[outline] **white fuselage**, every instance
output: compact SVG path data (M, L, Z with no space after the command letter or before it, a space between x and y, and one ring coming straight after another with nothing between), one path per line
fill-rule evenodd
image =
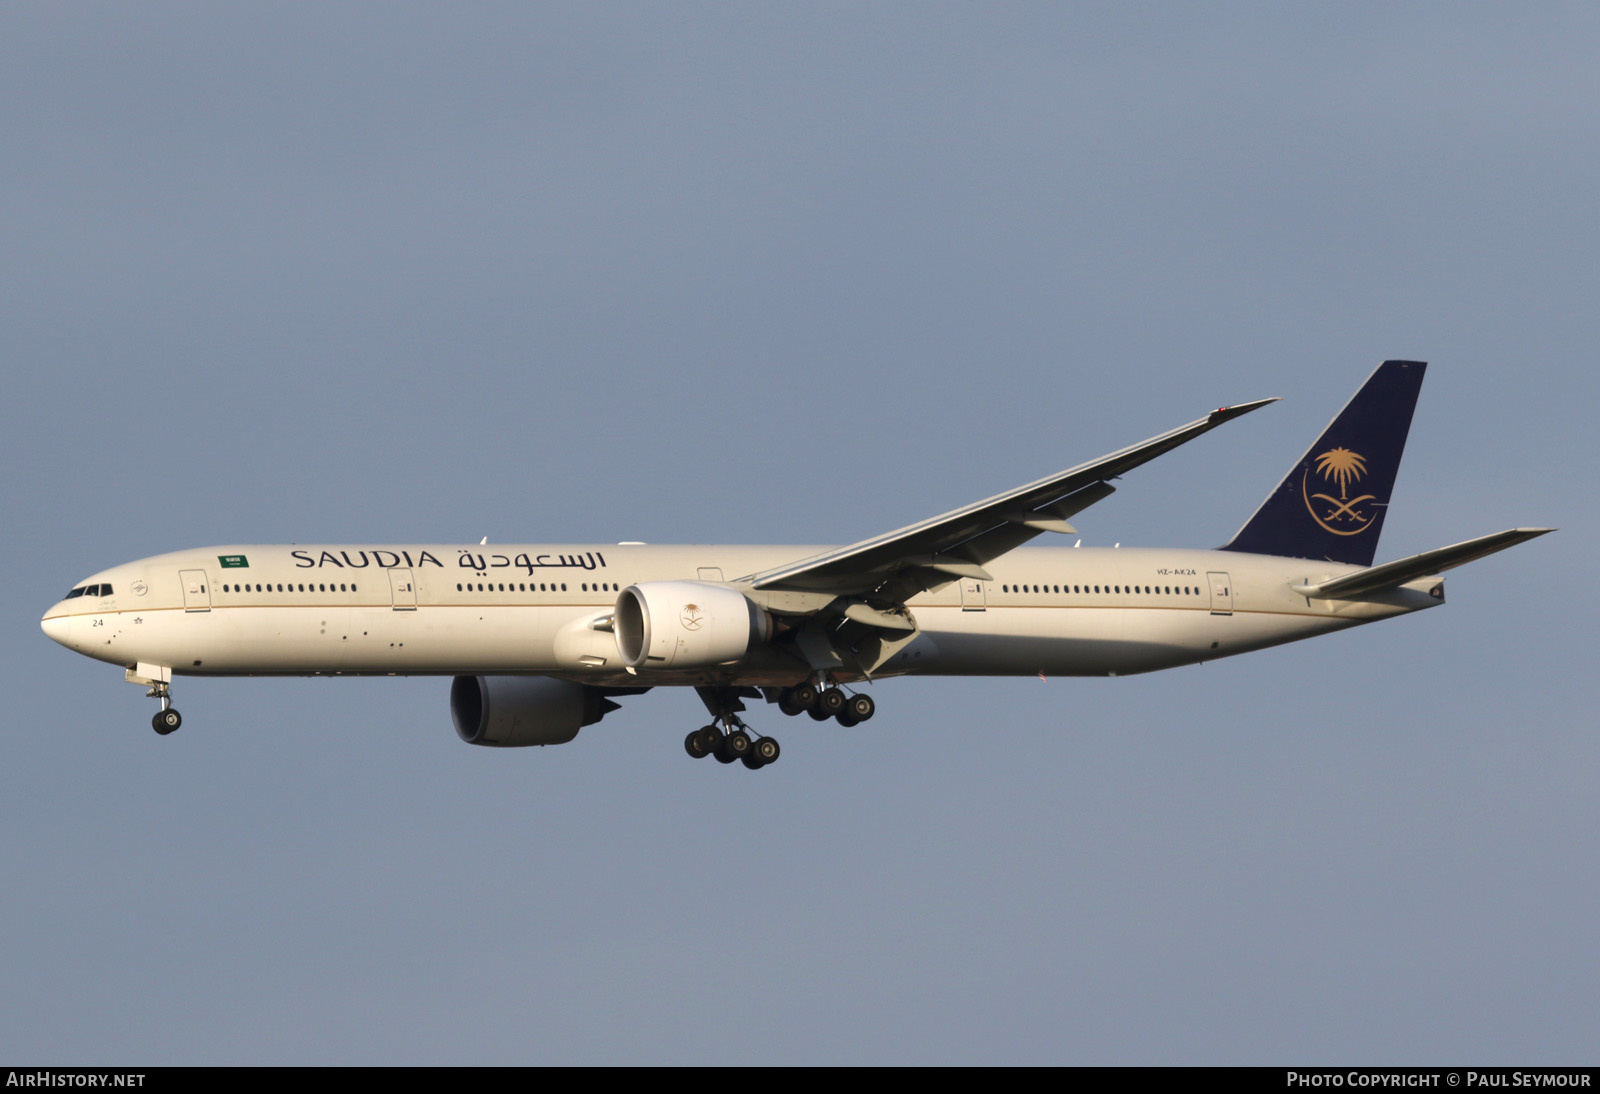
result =
M813 669L780 643L755 651L739 663L696 672L624 671L607 619L621 591L634 583L673 580L720 584L824 550L805 546L500 545L320 546L240 545L171 553L118 566L87 578L88 593L54 604L42 621L49 637L85 655L130 668L157 667L178 675L546 674L604 686L719 683L778 686L804 680ZM1269 556L1189 549L1081 549L1019 548L990 564L991 580L959 579L907 602L919 633L874 675L1121 675L1201 662L1313 636L1441 603L1436 577L1356 600L1309 600L1289 587L1349 573L1359 567Z

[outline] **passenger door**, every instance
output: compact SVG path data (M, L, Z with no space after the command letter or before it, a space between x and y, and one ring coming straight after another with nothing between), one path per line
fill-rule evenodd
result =
M986 592L984 582L978 579L964 578L960 582L962 606L962 611L986 611Z
M391 586L393 610L417 610L417 594L412 570L408 568L396 568L387 570Z
M207 572L203 570L184 570L179 572L182 586L185 612L198 612L209 611L211 607Z
M1233 610L1230 574L1223 572L1209 572L1208 576L1211 595L1211 615L1231 615Z

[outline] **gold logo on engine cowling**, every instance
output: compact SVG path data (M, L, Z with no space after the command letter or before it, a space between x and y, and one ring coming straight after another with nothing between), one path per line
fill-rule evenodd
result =
M698 630L703 624L705 617L704 613L699 606L691 603L684 606L679 619L686 630Z
M1365 457L1344 447L1336 447L1316 456L1315 469L1323 479L1340 490L1338 499L1327 493L1310 493L1306 484L1312 469L1308 468L1302 477L1302 494L1309 513L1320 527L1333 534L1346 536L1357 535L1369 528L1375 518L1366 503L1376 502L1376 495L1368 493L1351 499L1347 494L1352 483L1358 482L1367 472Z

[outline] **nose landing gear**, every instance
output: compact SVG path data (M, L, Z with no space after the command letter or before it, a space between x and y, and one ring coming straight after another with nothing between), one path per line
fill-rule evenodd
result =
M157 681L148 693L147 697L160 699L162 707L152 718L152 727L157 734L164 736L176 731L182 724L182 716L171 704L169 684L163 681Z

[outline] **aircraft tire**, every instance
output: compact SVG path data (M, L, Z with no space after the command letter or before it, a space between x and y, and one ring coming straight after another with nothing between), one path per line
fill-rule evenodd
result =
M753 743L751 753L759 762L763 766L775 762L782 753L776 738L762 736Z
M182 722L181 716L175 708L169 707L156 713L152 719L152 726L156 733L163 736L170 734L180 727Z
M750 770L759 770L765 763L761 760L752 752L745 755L740 760L746 768Z
M704 729L696 729L687 735L684 742L685 749L689 756L696 759L703 758L710 754L710 750L704 747L705 739Z
M852 707L848 704L834 717L839 725L846 728L850 728L856 726L861 720L853 711Z
M850 697L846 707L854 716L857 722L864 722L871 718L875 712L875 702L870 696L858 693Z
M816 704L816 709L822 710L827 717L835 717L845 708L848 699L844 692L838 688L828 688L821 693Z
M820 704L809 709L807 712L812 719L820 722L828 720L833 716L821 709Z

